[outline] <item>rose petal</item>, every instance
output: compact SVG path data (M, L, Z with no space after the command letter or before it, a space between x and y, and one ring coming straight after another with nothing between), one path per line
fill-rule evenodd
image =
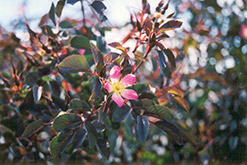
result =
M122 80L121 78L121 83L122 83L127 87L133 85L136 81L136 76L133 74L127 74Z
M121 75L121 71L119 67L116 65L114 66L113 67L110 71L110 78L113 79L119 79Z
M124 103L124 101L120 94L113 93L112 98L117 104L120 108Z
M138 94L136 93L137 92L131 89L126 89L120 94L125 98L131 100L136 100L138 98Z
M247 26L246 25L242 25L241 28L240 36L243 38L247 38Z
M109 94L110 93L112 92L112 87L108 82L108 81L104 84L104 88L106 88Z
M158 119L154 117L149 116L147 117L149 121L154 123L160 120L161 119Z
M80 49L78 50L81 55L84 55L85 51L85 49Z

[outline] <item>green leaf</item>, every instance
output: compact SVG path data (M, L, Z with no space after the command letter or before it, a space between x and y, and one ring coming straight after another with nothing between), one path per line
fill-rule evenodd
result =
M51 88L52 94L57 97L59 97L61 92L60 86L58 82L54 80L52 81L50 81L49 84Z
M72 38L70 42L71 47L79 49L85 49L85 48L89 49L91 48L89 39L85 37L81 36L76 36Z
M190 109L189 105L182 97L178 96L173 96L174 100L179 104L188 112L189 112L189 107Z
M106 108L106 103L102 105L101 105L99 113L99 120L100 122L105 120L108 115L107 115L109 108Z
M67 3L73 5L77 2L81 0L67 0Z
M69 71L84 71L84 72L89 70L89 66L88 64L85 56L77 55L72 55L68 57L66 57L59 65L58 63L58 68L62 70Z
M87 134L87 131L83 128L82 127L80 128L74 133L72 141L65 149L64 152L66 154L72 154L74 149L81 147L81 146L85 139Z
M149 99L141 99L139 103L140 103L143 108L145 108L149 107L153 105L155 105L154 101Z
M92 124L95 128L97 132L103 132L105 130L105 126L103 122L100 122L96 120L92 122Z
M133 84L131 88L137 92L139 94L143 92L147 91L148 88L147 87L145 84L134 84L134 86Z
M17 74L21 74L19 73L23 72L24 68L24 64L23 64L22 60L19 60L17 66L16 70L17 68Z
M137 116L137 129L138 137L141 142L145 142L148 135L149 129L149 123L147 117L143 116Z
M95 145L97 141L97 135L98 137L97 132L94 126L88 121L86 121L85 124L88 134L89 146L91 148L93 148Z
M52 139L49 146L51 154L55 156L56 156L61 153L64 152L64 151L68 145L72 142L74 135L73 131L64 131L62 132L61 132L56 136Z
M50 82L48 81L53 81L53 79L52 78L47 76L46 78L44 75L41 79L44 81Z
M147 107L144 112L144 115L149 116L155 117L161 119L171 120L172 119L172 115L169 109L167 108L169 107L158 105L152 105L154 106Z
M65 4L65 0L59 0L57 3L55 10L56 15L59 17L60 17Z
M49 15L50 20L51 19L54 24L55 25L56 25L55 16L55 7L53 2L50 8Z
M123 107L118 107L117 104L113 103L111 108L113 113L112 120L114 122L121 122L126 119L128 115L129 115L131 111L129 107L126 105L121 106Z
M160 68L161 70L165 77L166 76L170 78L171 76L171 72L169 68L168 64L164 55L163 51L158 51L159 58Z
M198 148L203 148L203 144L200 140L200 137L198 138L191 128L186 125L185 122L184 122L180 120L181 121L176 121L175 125L176 123L176 125L182 133L184 138L192 144Z
M175 58L173 52L169 49L163 49L164 52L168 58L168 59L173 67L176 68L176 63Z
M99 0L95 0L91 5L96 12L100 15L103 15L104 10L106 10L106 6L100 1Z
M153 68L153 72L155 72L157 69L157 63L155 59L153 58L151 58Z
M102 31L103 35L102 33L103 36L101 36L96 36L96 38L97 46L96 44L97 48L101 51L99 52L108 52L107 49L106 42L104 38L105 37L102 37L105 35L104 32L105 33L103 29L102 30L103 32Z
M122 51L125 51L125 49L120 43L116 42L111 42L113 43L109 43L108 45L114 48L118 49Z
M85 139L87 134L87 131L83 128L78 129L75 133L75 136L72 143L73 144L73 148L77 148L81 146Z
M35 103L39 101L42 95L43 87L42 86L34 85L33 88L32 87L34 101Z
M52 100L55 104L56 105L60 108L65 111L67 108L65 100L64 100L57 96L53 95L52 96Z
M73 28L74 26L72 23L66 20L64 20L58 25L62 28L66 28L64 29L69 28Z
M155 102L154 101L150 99L145 99L147 98L143 99L140 99L139 97L139 99L134 106L133 109L137 115L141 115L139 114L143 113L142 110L153 105L155 105Z
M38 73L36 72L30 72L26 77L24 83L25 84L26 84L30 86L31 86L35 85L37 80L39 80L40 77Z
M109 159L110 155L110 148L109 144L105 139L99 138L98 138L96 146L100 153L105 159Z
M171 87L165 87L165 91L170 94L172 94L176 96L184 97L184 95L183 91L182 91L174 86L169 86Z
M230 147L230 151L233 151L238 145L239 139L240 138L236 136L232 136L230 137L228 142Z
M41 77L44 76L45 76L49 75L52 71L51 67L47 65L48 66L40 67L38 70L38 72Z
M104 10L106 10L106 6L99 0L94 0L94 1L91 5L92 7L96 12L98 14L99 20L103 22L107 20L107 18L104 14Z
M90 111L90 106L86 102L81 100L77 98L76 98L72 100L71 101L69 105L69 109L71 109L77 111L83 112Z
M48 25L43 25L45 26L41 26L42 32L47 35L51 37L55 37L57 36L53 33L52 28L52 27Z
M15 132L10 129L7 127L1 124L0 125L0 129L1 133L3 133L7 132L13 135L14 136L15 136Z
M100 98L98 97L102 96L102 90L101 92L102 85L98 77L99 76L94 76L93 81L92 87L93 85L92 93L90 97L90 99L94 98L95 99Z
M43 128L43 121L41 120L37 120L35 121L34 121L27 126L22 134L22 137L28 137L32 135L34 133L38 131L42 128Z
M24 97L24 101L20 106L20 111L27 110L32 110L34 106L34 100L32 90L27 93L25 99ZM32 114L32 111L31 112Z
M66 114L62 114L55 118L54 123L53 121L52 127L58 132L64 129L75 128L79 126L82 122L81 118L78 115L70 113L64 113Z
M171 138L173 140L178 144L181 145L183 144L183 139L182 134L178 127L174 124L165 120L161 120L159 121L154 123L155 125L167 133Z
M46 25L47 25L47 23L49 19L49 14L46 14L42 16L40 20L39 25L40 27ZM32 32L29 30L29 33L31 33L30 36L34 36Z
M152 99L152 100L157 102L156 99L157 101L156 95L155 97L154 93L150 92L143 92L143 94L142 92L140 96L139 94L139 99Z
M104 66L104 60L103 55L93 43L90 43L91 47L91 49L95 62L98 75L102 76L100 77L105 77L106 68Z

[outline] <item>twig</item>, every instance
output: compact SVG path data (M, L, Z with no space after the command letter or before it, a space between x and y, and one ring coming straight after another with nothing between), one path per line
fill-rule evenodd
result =
M83 19L83 26L87 26L86 25L85 12L83 4L83 0L81 0L81 7Z

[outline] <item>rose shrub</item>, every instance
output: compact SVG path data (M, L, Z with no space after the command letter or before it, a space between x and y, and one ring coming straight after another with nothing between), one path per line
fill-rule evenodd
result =
M42 17L39 24L40 32L31 29L28 23L22 22L20 26L24 26L28 33L29 39L28 43L22 42L13 32L8 32L1 28L0 35L0 59L2 63L0 77L0 160L6 163L15 162L23 163L40 161L48 163L69 162L73 161L80 163L113 163L146 162L158 164L178 162L213 163L228 162L241 163L246 161L246 138L243 133L246 128L246 62L244 54L247 52L246 43L245 27L234 13L230 16L222 14L227 7L218 5L216 1L209 2L199 1L176 1L172 2L179 14L187 11L193 19L188 20L182 16L181 21L174 18L175 13L167 13L170 1L161 0L153 13L147 0L142 0L142 9L131 15L129 23L124 28L129 30L127 36L120 36L121 42L112 41L108 43L104 40L107 33L111 32L112 27L106 26L107 18L104 12L107 8L102 0L87 1L81 0L59 0L56 5L52 4L48 13ZM80 2L83 16L83 20L61 19L61 15L65 5L73 5ZM228 65L222 66L230 57L237 65ZM185 19L191 30L180 29ZM126 47L127 43L131 43L131 47Z

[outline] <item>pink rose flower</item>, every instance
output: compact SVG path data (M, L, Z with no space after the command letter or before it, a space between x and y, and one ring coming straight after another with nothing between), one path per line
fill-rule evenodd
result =
M243 38L247 38L247 26L246 25L242 25L241 28L240 36Z
M120 69L119 67L115 65L110 71L110 77L108 81L104 84L104 87L107 89L108 93L113 93L112 95L112 99L116 102L119 107L120 107L124 104L124 100L123 98L130 100L136 100L138 97L137 93L134 90L130 89L125 89L128 87L133 85L136 81L136 76L133 74L129 74L125 75L120 81L121 74Z

